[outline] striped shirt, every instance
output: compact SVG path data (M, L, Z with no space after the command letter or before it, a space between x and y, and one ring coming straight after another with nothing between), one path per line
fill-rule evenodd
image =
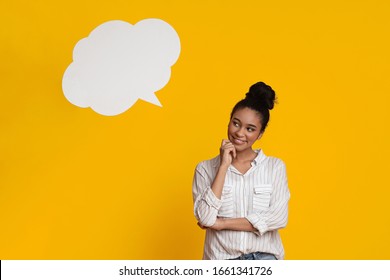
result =
M229 259L239 257L240 255L258 251L273 254L279 259L284 259L284 250L278 230L286 226L288 214L288 203L290 195L287 183L286 170L284 162L278 158L266 156L262 150L255 150L258 155L251 164L251 168L243 175L232 165L228 168L222 192L221 200L217 198L211 189L212 185L220 164L219 156L199 163L196 168L193 183L194 214L199 223L207 227L212 226L215 222L217 217L230 218L245 218L258 230L253 232L226 230L219 231L207 229L205 238L203 259Z

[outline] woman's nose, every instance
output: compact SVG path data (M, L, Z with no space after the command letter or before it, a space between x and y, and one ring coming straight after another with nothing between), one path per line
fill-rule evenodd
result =
M244 135L243 130L245 128L241 128L237 130L236 133L237 136L243 136Z

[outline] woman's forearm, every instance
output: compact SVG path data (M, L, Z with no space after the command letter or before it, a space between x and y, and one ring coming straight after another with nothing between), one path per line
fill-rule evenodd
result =
M252 232L257 231L257 229L253 227L253 225L245 218L217 218L217 219L214 225L210 227L211 229L218 230L226 230L245 231Z
M222 193L223 188L226 174L228 168L229 167L225 165L221 165L218 170L215 178L211 186L211 189L215 195L218 199L221 199Z

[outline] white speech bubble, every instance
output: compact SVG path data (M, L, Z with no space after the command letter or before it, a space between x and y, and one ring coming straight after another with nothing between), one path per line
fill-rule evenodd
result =
M134 25L126 22L117 20L104 23L95 28L87 37L80 40L73 49L73 61L68 67L63 75L62 86L64 94L68 101L77 106L84 108L90 107L97 113L108 116L118 115L129 109L139 98L156 105L162 106L154 93L167 85L171 75L171 67L178 59L180 52L180 40L175 30L167 23L159 19L145 19Z

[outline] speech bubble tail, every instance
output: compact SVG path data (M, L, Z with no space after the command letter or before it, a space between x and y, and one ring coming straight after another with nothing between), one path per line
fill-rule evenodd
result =
M160 107L162 107L161 103L160 102L154 93L151 94L147 96L140 97L140 99L141 99L147 102L151 103Z

